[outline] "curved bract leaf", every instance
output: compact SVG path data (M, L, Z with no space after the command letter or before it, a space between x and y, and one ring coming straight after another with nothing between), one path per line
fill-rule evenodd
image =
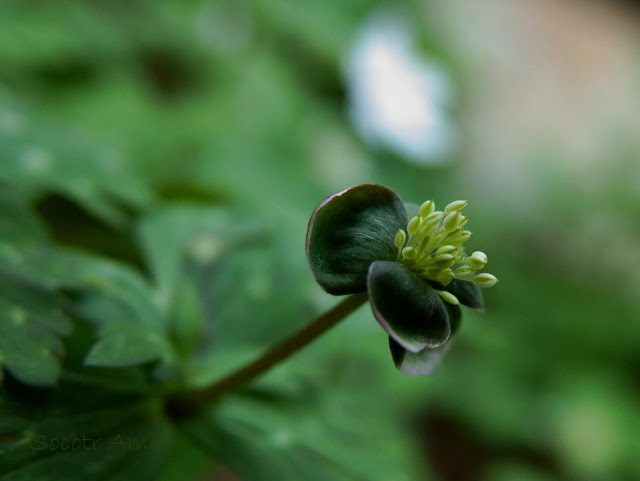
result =
M482 291L477 285L472 282L458 279L454 279L446 286L434 281L428 281L435 289L447 291L456 296L460 303L468 307L478 310L484 310L484 299Z
M451 336L446 343L438 347L432 349L426 348L419 352L415 353L406 350L391 337L389 337L389 345L393 361L397 369L403 373L409 375L418 375L425 376L432 375L436 370L441 360L448 351L454 341L453 337L459 329L461 322L461 308L457 305L445 303L450 318L452 331Z
M377 260L390 260L395 259L397 252L394 242L395 235L399 229L405 228L407 220L404 204L398 195L392 190L384 186L372 184L362 184L327 197L313 212L308 227L306 241L307 258L316 281L330 294L341 295L365 291L367 272L371 263Z
M435 290L405 266L397 262L377 261L370 266L368 280L368 292L374 316L391 337L404 348L412 352L418 352L425 348L435 348L446 342L451 333L449 317L443 301Z

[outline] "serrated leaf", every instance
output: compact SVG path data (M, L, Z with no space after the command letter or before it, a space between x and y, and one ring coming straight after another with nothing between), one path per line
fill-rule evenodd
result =
M71 333L71 324L62 311L62 301L55 292L42 285L4 270L0 268L0 366L3 366L17 378L26 383L36 385L45 386L55 384L60 374L60 357L63 353L63 347L59 337Z

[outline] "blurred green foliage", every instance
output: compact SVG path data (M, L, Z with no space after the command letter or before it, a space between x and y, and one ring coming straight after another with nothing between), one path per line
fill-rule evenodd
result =
M600 174L613 181L596 190L565 188L570 179L545 175L530 180L539 194L537 209L516 213L488 204L465 174L465 158L452 158L447 167L418 168L389 153L370 149L357 138L347 120L341 62L355 30L381 4L376 0L293 2L278 0L154 2L33 0L0 3L0 364L7 370L0 397L0 474L3 480L78 479L227 479L229 469L246 481L325 480L634 480L640 478L639 333L636 264L608 262L610 250L638 248L638 192L627 189L622 171L635 154L621 147ZM353 184L372 181L391 186L408 201L470 199L471 226L501 283L486 294L487 314L467 312L459 339L433 378L406 378L397 373L389 359L386 337L365 308L316 343L242 392L224 399L200 419L175 428L162 411L160 392L180 386L205 386L336 302L315 285L304 258L304 236L309 213L324 196ZM111 442L119 435L151 440L148 450L34 450L34 439L41 437L100 437ZM456 73L459 61L425 31L422 46ZM618 221L591 236L595 214ZM427 14L420 4L401 4L419 24ZM470 79L455 78L462 90Z

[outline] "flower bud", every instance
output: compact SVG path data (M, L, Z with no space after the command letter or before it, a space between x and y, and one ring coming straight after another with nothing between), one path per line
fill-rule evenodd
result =
M488 260L486 254L480 251L476 251L466 260L472 268L476 270L484 267Z
M444 254L437 255L435 258L435 263L440 264L448 263L449 262L455 260L454 256L448 253L444 253Z
M435 209L435 205L433 201L431 200L425 202L420 206L419 213L420 217L425 218L432 213Z
M452 212L459 211L464 208L468 204L468 200L458 200L453 202L452 202L447 205L444 210L444 213L447 214Z
M443 215L443 213L439 211L435 211L428 215L425 219L425 223L427 226L431 226L439 224L439 223L442 219Z
M452 269L448 268L449 269L444 269L441 273L439 277L439 282L445 286L447 286L455 277L455 275Z
M409 235L410 236L414 235L418 230L422 221L421 217L417 216L414 216L409 222L407 226L407 230Z
M462 216L458 210L454 212L449 214L445 218L443 224L444 229L449 232L453 231L459 227L460 219L461 221Z
M463 266L458 267L454 270L455 276L455 277L464 279L465 278L471 277L474 273L474 271L471 267L467 265L463 265Z
M456 251L456 247L451 245L445 245L441 247L436 251L436 257L442 254L448 253L453 254L453 251Z
M487 273L483 273L476 275L474 279L474 283L480 287L484 288L488 288L493 286L499 281L496 277L491 274Z
M441 298L443 299L447 302L454 305L459 305L459 301L456 296L446 291L437 291Z

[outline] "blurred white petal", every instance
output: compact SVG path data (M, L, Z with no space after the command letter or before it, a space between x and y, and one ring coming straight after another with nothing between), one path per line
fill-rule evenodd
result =
M446 107L450 99L450 83L444 72L435 65L421 57L415 45L413 34L406 22L395 16L378 14L366 23L357 35L348 54L345 71L349 101L350 116L355 127L364 140L372 145L388 148L410 161L421 164L442 162L450 152L454 143L453 127L446 114Z

